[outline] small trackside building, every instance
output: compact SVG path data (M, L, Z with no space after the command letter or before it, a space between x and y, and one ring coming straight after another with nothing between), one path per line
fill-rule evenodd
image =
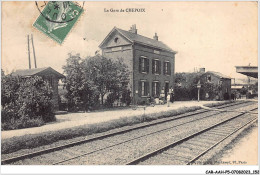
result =
M202 87L201 99L206 100L230 100L231 96L231 78L218 72L211 71L207 71L207 72L201 75L200 80ZM206 84L212 84L214 87L214 92L206 92L206 90L203 90L203 88L205 89ZM209 94L210 93L212 94Z
M122 59L128 67L130 72L130 87L133 103L141 103L145 101L148 96L156 98L160 96L160 94L164 94L168 93L170 88L174 86L175 57L176 52L162 42L158 40L157 32L153 38L153 39L137 34L136 25L133 25L129 31L124 30L114 27L111 32L107 35L99 47L102 49L102 56L113 59Z
M44 67L46 68L42 68L28 69L18 70L12 73L12 76L28 77L37 76L41 77L48 82L51 86L53 90L53 97L52 102L54 107L54 111L58 111L59 109L59 104L58 100L59 96L58 91L58 83L59 79L65 78L66 77L50 67Z

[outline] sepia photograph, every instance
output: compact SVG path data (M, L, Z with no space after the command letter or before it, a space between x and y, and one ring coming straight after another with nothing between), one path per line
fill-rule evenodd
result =
M105 168L121 165L131 169L122 173L132 173L140 167L153 168L167 166L165 173L178 173L171 167L183 168L177 171L184 173L223 174L250 174L259 174L258 149L258 1L111 1L1 1L1 168L5 169L3 173L22 173L14 170L29 164L24 172L37 165L47 165L65 170L67 165L86 165L79 168L87 168L97 164L95 172L100 172L98 166L109 165ZM193 171L187 167L198 168ZM153 173L148 170L142 173ZM40 166L41 170L47 166ZM48 171L46 167L42 172Z

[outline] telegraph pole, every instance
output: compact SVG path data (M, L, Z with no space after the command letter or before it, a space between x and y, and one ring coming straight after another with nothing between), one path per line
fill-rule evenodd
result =
M35 54L35 50L33 40L33 35L31 33L31 38L33 51L34 57L35 68L37 68L36 58Z
M29 42L30 44L29 39L29 35L27 35L28 43L28 53L29 65L29 69L31 69L31 65L30 54L30 46Z

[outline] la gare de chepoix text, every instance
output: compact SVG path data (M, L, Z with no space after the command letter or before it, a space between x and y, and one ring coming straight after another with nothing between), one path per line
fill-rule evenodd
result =
M112 8L108 9L104 8L104 12L145 12L145 8L133 8L119 9L114 9Z

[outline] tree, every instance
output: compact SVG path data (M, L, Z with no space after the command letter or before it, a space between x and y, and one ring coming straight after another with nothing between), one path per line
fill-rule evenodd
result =
M112 90L117 94L117 96L121 98L122 102L127 104L128 106L131 102L129 83L130 79L129 80L130 73L127 65L125 64L124 63L122 58L119 58L114 62L116 70L116 85Z
M240 93L243 95L247 95L246 94L248 90L246 89L248 88L244 86L240 89Z
M68 54L69 58L65 61L68 63L64 66L63 67L65 76L66 74L66 79L62 81L64 81L64 87L66 88L67 92L66 98L68 99L68 110L70 111L74 111L77 107L78 109L80 102L81 104L82 99L81 95L83 90L84 90L83 80L84 80L82 69L81 62L82 61L79 55L74 56L70 54Z
M112 99L111 97L111 102L116 99L120 96L122 96L122 94L127 88L129 84L129 72L127 66L123 63L122 59L119 59L115 61L111 61L113 60L107 58L100 55L96 55L93 57L87 58L84 63L84 68L86 75L86 79L92 83L96 88L101 99L101 103L103 106L104 102L104 95L110 93L114 94Z
M252 90L253 94L257 94L258 92L258 82L254 82L256 83L249 85L249 88L247 89Z
M63 66L64 72L67 76L65 82L64 80L64 85L68 92L66 96L69 102L69 106L70 110L76 111L83 107L86 111L93 107L97 105L99 101L99 96L102 106L104 103L104 98L105 94L108 95L110 105L115 100L121 97L127 102L130 99L126 97L130 93L126 92L129 85L129 72L126 65L123 63L122 59L115 60L115 61L104 57L98 54L93 57L88 57L84 59L80 58L79 54L72 56L74 55L69 54L69 58L67 60L67 65Z
M4 77L5 75L4 71L3 70L2 68L1 71L1 77Z
M94 86L89 79L86 79L86 78L83 59L81 58L79 54L76 55L68 54L69 58L66 60L67 64L63 67L66 78L64 81L64 87L66 88L67 92L66 97L68 100L68 110L71 111L77 111L81 109L82 110L83 109L88 110L88 108L91 104L90 102L94 95L91 90L95 87Z
M17 99L19 94L17 92L20 87L19 82L22 80L18 77L14 77L10 75L6 75L8 76L2 76L1 81L1 104L3 107L7 105L7 104L14 103Z

